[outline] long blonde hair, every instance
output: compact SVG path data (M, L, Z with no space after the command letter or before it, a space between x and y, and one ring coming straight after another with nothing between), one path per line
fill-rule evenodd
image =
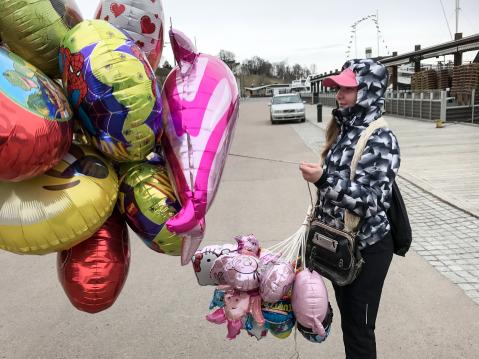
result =
M340 132L340 128L337 122L333 116L327 126L325 137L325 143L323 149L321 153L321 159L323 163L327 155L333 144L336 140Z

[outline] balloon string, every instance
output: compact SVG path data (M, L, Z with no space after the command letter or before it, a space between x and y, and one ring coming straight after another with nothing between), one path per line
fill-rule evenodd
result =
M294 262L294 269L298 269L298 259L301 259L301 266L304 267L305 260L306 240L310 220L313 213L314 204L313 203L313 198L309 183L307 181L307 185L311 204L308 209L304 221L294 234L267 249L270 252L279 254L281 258L289 262Z
M245 155L237 154L233 153L229 153L229 156L236 157L251 159L266 161L271 162L276 162L292 164L298 165L300 164L299 162L289 161L285 160L275 159L260 157Z
M297 343L297 326L295 326L294 337L294 347L295 353L291 355L289 359L300 359L300 354L298 350Z

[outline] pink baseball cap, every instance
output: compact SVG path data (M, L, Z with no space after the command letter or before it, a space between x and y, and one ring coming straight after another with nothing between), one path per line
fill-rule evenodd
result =
M357 87L358 85L355 74L350 68L347 68L340 73L340 74L327 77L322 82L323 86L330 87Z

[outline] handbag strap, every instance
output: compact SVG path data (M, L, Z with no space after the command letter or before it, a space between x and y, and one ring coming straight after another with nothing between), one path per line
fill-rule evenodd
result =
M366 146L368 140L372 133L379 128L389 127L387 123L383 118L380 118L370 123L368 127L363 131L356 145L351 164L350 180L353 181L355 176L358 163L363 153ZM350 233L355 232L360 221L360 217L354 214L350 211L346 209L344 219L344 226L346 231Z

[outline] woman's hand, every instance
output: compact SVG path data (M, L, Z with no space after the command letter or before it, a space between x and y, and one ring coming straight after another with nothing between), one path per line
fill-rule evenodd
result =
M304 179L309 182L314 183L318 181L321 177L323 173L322 164L320 163L311 163L301 162L300 166L299 168L301 172Z

